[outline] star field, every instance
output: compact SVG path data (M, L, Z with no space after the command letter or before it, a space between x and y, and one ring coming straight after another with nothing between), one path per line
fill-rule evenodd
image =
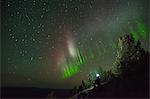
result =
M2 0L1 2L2 28L2 69L1 73L3 82L2 81L2 85L7 86L15 86L56 87L62 87L66 86L71 87L79 83L82 79L86 79L89 72L93 71L99 66L105 69L109 69L115 58L115 46L117 42L119 36L130 32L128 27L132 26L136 29L135 19L139 19L146 24L148 19L146 14L148 5L147 4L147 0L112 0L108 1L104 0ZM91 60L87 58L87 60L76 75L68 79L62 80L59 79L63 68L62 64L63 65L67 63L69 57L76 57L76 49L80 51L85 56L89 53L89 49L95 52L97 47L102 50L100 56L96 56L96 59ZM147 42L148 38L142 38L143 45L145 48L149 45L145 42Z

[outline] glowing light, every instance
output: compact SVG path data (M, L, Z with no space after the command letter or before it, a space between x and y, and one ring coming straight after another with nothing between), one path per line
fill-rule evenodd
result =
M75 49L73 45L74 44L69 43L69 51L71 55L71 56L75 56L76 52L75 54Z
M70 40L72 39L68 40L68 46L69 54L73 57L77 56L76 55L76 52L74 44L72 40Z
M130 32L132 35L136 43L139 39L140 38L142 38L146 39L148 32L148 28L144 22L139 19L136 19L135 21L136 25L136 28L130 27L129 28Z
M99 77L101 75L97 73L96 76L97 77Z
M68 78L74 75L80 71L80 67L88 62L88 60L92 61L93 60L96 58L97 58L97 56L101 55L102 51L101 52L101 48L97 48L97 52L98 51L96 55L95 52L96 54L95 50L90 49L88 50L89 52L88 53L84 53L84 56L83 53L78 49L76 49L75 56L77 57L71 57L73 58L66 59L66 63L63 68L63 78ZM99 73L98 75L96 71L93 75L95 77L95 74L97 74L96 76L100 76L100 75ZM98 54L99 53L101 54Z
M63 78L67 78L72 76L78 72L79 70L79 66L77 65L71 64L67 64L69 65L66 65L65 69L64 67Z
M147 28L143 22L136 21L137 23L138 28L140 35L144 38L146 38L147 32L148 34L148 29Z
M79 64L83 64L84 62L84 60L80 52L78 50L78 56Z

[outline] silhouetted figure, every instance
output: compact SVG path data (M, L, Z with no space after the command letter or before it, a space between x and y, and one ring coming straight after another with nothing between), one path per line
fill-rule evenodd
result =
M100 77L98 76L95 81L95 85L94 83L95 87L96 85L100 86Z
M81 84L78 88L78 92L82 91L83 89L82 85Z
M86 89L86 85L84 81L82 79L82 86L83 90Z

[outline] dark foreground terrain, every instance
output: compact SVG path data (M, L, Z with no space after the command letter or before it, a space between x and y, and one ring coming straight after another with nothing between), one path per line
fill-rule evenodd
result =
M1 90L1 98L53 98L51 97L60 98L65 98L69 97L70 91L71 90L60 89L62 90L56 89L40 88L24 87L2 87Z

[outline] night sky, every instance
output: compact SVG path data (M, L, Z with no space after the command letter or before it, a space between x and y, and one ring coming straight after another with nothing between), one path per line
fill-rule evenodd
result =
M148 18L147 14L148 4L148 0L1 0L1 9L2 49L2 64L1 66L2 86L24 86L37 87L60 88L71 88L75 85L80 84L82 79L85 80L87 79L89 73L93 72L97 72L97 68L100 67L104 70L108 70L112 66L115 59L116 53L116 47L119 37L125 34L133 31L137 33L136 37L142 41L142 45L145 49L148 48L148 35L141 37L139 31L137 23L145 24L143 25L148 26ZM78 51L85 58L84 63L79 65L79 69L80 70L76 69L76 73L69 77L65 78L62 77L65 66L67 64L79 55ZM89 53L92 53L93 56L90 56ZM98 52L100 54L95 54Z

